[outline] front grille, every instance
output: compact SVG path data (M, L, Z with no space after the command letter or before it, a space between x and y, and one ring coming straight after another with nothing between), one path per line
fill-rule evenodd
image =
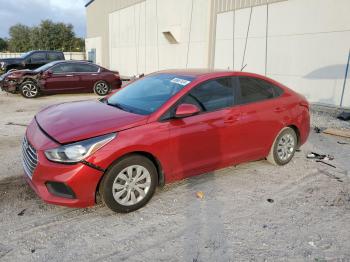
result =
M32 178L33 173L37 165L38 160L36 151L34 147L30 144L26 137L23 138L22 147L22 160L25 173L31 178Z

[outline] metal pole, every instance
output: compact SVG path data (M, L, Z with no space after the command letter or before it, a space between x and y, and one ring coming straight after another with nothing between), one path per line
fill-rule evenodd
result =
M343 103L344 93L345 91L347 78L349 69L350 57L350 48L349 51L347 63L345 74L344 82L342 92L340 104L340 106L341 108Z

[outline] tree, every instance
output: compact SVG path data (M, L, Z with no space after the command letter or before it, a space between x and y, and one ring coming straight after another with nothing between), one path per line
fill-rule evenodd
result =
M15 51L20 52L27 51L31 49L38 50L49 50L72 51L84 51L85 47L84 40L76 37L71 24L55 23L50 20L43 20L39 25L31 28L21 25L17 25L10 28L10 42L12 43L11 47L11 51ZM23 37L20 39L18 32L22 30ZM25 50L23 50L23 42L27 43Z
M6 51L8 47L8 44L6 39L0 38L0 51Z
M8 45L9 45L9 51L14 52L23 52L27 51L31 49L30 40L31 31L30 27L21 24L17 24L11 27L10 26L9 33L10 37Z

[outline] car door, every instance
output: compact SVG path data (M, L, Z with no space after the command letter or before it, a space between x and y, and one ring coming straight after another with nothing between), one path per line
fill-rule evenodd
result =
M76 70L76 74L80 77L80 87L81 85L83 91L91 92L93 90L94 84L98 81L104 79L100 79L99 67L91 64L83 63L77 63L75 66Z
M235 147L235 140L238 139L239 129L239 107L234 107L235 99L235 87L233 78L228 77L210 80L195 87L177 103L188 103L196 105L202 111L197 115L179 119L171 119L169 122L170 138L171 144L170 148L173 160L173 174L178 178L182 178L212 170L222 167L232 162L239 149ZM173 110L176 110L176 105Z
M77 75L75 71L74 63L61 63L56 65L49 69L51 71L51 75L46 77L44 84L45 90L49 92L76 92L82 89L80 82L80 78L78 73Z
M284 126L283 121L289 118L289 113L286 107L281 106L283 90L262 79L251 77L240 77L239 80L240 85L239 86L238 103L240 104L241 112L241 116L240 123L242 132L242 136L239 141L242 152L243 161L255 160L264 157L266 157L275 138L278 133Z
M47 63L47 59L46 54L45 52L35 52L32 54L27 58L25 67L28 69L35 69Z

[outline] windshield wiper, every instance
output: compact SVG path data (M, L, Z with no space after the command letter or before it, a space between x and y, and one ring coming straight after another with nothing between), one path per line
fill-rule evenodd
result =
M128 110L120 104L118 103L113 103L113 104L108 102L108 100L106 100L106 104L117 108L124 111L130 112L132 111Z

